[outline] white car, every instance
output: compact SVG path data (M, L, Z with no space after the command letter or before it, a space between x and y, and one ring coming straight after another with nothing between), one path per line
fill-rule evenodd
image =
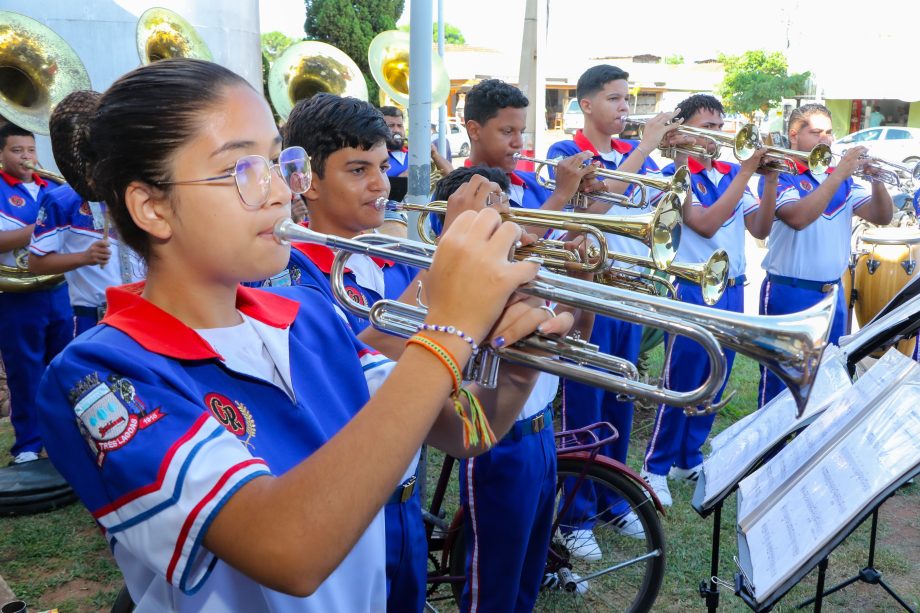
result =
M577 98L570 98L565 106L563 114L563 129L566 134L573 134L578 130L584 128L584 117Z
M470 144L466 130L457 118L451 116L447 123L445 133L450 152L452 157L468 157L470 150ZM432 135L432 142L437 142L438 134L435 121L435 131Z
M836 154L841 154L848 149L855 146L863 146L867 147L869 155L891 162L913 164L920 162L920 129L895 126L881 126L861 130L852 133L835 142L832 146L832 151Z

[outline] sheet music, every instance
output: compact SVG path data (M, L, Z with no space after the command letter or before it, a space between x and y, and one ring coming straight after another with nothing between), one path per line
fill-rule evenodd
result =
M787 389L759 410L750 414L718 435L719 445L714 438L710 455L704 460L705 488L703 507L707 507L722 494L731 487L772 447L811 421L849 389L852 385L842 355L834 345L825 351L810 399L801 417L796 417L797 409L794 400Z
M745 531L739 530L739 538L745 538L751 561L750 575L756 599L761 603L822 549L855 518L878 499L881 493L910 471L920 466L920 369L913 367L892 395L883 391L858 427L851 430L812 466Z
M912 374L917 375L920 371L916 363L902 355L895 349L891 349L835 403L765 465L739 483L738 519L739 527L745 529L771 500L784 495L801 472L820 458L821 450L835 443L836 439L860 422L867 410L874 409L873 400Z

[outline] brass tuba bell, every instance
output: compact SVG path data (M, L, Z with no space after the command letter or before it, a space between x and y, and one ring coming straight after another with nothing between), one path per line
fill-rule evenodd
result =
M367 101L368 95L366 82L357 64L346 54L334 46L318 41L303 41L291 45L272 63L268 78L268 91L271 102L279 116L286 120L296 103L303 99L307 99L318 93L329 93Z
M53 107L72 91L91 88L89 75L76 53L61 37L48 27L31 18L9 11L0 11L0 116L23 129L40 134L49 134L48 123Z
M207 45L196 30L185 18L171 10L159 7L147 9L139 18L136 28L136 44L139 57L143 65L164 59L177 58L191 58L212 61L212 55Z
M397 30L388 30L375 36L368 48L368 62L373 78L383 92L399 105L405 108L409 105L409 33ZM442 59L437 53L432 53L432 106L436 108L445 104L450 92L450 80Z

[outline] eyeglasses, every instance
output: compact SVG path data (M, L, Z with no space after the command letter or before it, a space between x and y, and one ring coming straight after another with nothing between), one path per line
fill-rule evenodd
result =
M312 176L308 157L303 147L290 147L281 151L276 162L272 162L259 155L248 155L238 159L232 172L228 174L195 180L159 182L155 185L188 185L234 178L237 189L244 206L254 209L260 208L268 201L271 189L271 175L273 168L293 193L302 194L309 188Z

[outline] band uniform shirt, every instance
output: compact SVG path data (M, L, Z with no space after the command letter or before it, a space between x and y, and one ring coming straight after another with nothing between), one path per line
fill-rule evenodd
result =
M387 175L391 177L399 176L408 170L408 149L405 147L399 150L392 150L388 151L388 156L390 167L387 171Z
M746 186L742 198L735 204L732 214L722 225L711 238L705 238L686 225L682 228L681 242L674 262L683 263L697 263L707 261L717 249L724 249L729 256L729 265L728 278L733 279L745 273L745 237L746 231L744 217L759 210L759 201ZM740 170L740 165L718 161L714 161L710 170L692 158L688 158L688 169L691 173L691 205L706 208L714 204L728 188ZM674 176L676 166L672 163L662 168L662 174L665 178Z
M62 185L46 192L41 199L29 252L37 256L44 256L50 253L70 254L84 252L94 243L104 238L106 210L103 203L85 201L68 185ZM108 287L137 282L146 277L146 265L137 253L120 242L113 224L110 223L109 242L111 256L104 268L97 265L85 265L64 273L68 284L71 306L98 307L105 305L105 292Z
M45 372L38 401L43 435L52 460L103 529L139 611L381 611L386 608L385 533L382 509L352 550L312 596L298 599L263 587L218 559L202 545L207 528L227 500L248 481L262 475L282 475L314 452L351 420L392 370L393 363L360 342L316 288L307 286L262 290L239 287L236 308L246 316L291 389L291 396L276 383L233 369L201 335L141 297L142 283L107 290L109 309L101 324L72 342Z
M0 231L18 230L35 223L38 215L39 209L38 201L51 187L46 181L37 175L33 174L33 184L38 186L38 195L34 196L27 184L0 169ZM0 264L14 267L18 266L16 258L26 248L19 248L0 253Z
M611 138L612 150L608 153L601 154L579 129L572 139L557 142L551 145L547 153L547 158L568 157L584 151L593 152L593 160L598 161L608 170L616 170L631 153L638 147L639 141ZM608 245L612 251L644 257L649 256L649 248L639 240L610 233L606 234ZM645 207L626 207L615 205L610 207L606 214L610 215L625 216L649 214L661 199L662 191L652 188L647 188L648 201ZM643 174L652 179L662 179L662 175L657 165L651 157L647 156L637 174ZM634 193L635 187L630 185L624 193L637 197ZM633 268L633 266L620 263L624 267Z
M773 221L768 241L768 251L761 266L770 274L820 282L831 282L839 280L848 263L851 250L851 229L853 213L871 199L871 191L850 177L843 182L830 200L822 214L813 222L801 230L795 230L777 217ZM823 183L827 175L813 175L804 164L797 163L800 174L796 175L781 173L778 180L776 210L798 201L808 195ZM762 196L765 181L761 177L758 190Z

